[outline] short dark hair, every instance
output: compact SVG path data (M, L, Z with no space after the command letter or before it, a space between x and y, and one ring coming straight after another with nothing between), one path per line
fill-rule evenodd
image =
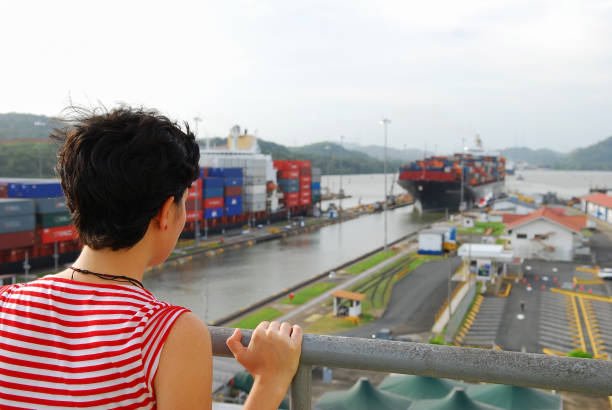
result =
M122 106L110 111L105 109L93 111L79 109L69 120L66 128L55 131L52 137L63 142L58 155L58 163L56 167L72 218L80 239L86 245L94 249L110 248L116 250L131 247L142 239L150 223L168 198L173 196L176 203L180 203L183 193L199 175L199 147L186 122L184 131L174 122L155 111Z

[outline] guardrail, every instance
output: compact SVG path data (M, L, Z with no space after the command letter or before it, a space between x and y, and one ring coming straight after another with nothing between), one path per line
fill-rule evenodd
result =
M305 334L303 340L300 364L291 386L291 410L311 410L311 371L313 365L398 373L457 379L474 382L483 382L608 395L612 395L612 361L550 356L539 354L468 348L417 343ZM233 357L224 341L232 334L233 329L210 326L213 355ZM242 344L246 345L250 342L251 331L243 330Z

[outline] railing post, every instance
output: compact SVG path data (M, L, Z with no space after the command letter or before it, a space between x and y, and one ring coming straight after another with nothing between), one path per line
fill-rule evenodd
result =
M291 401L290 410L311 410L311 391L312 369L312 365L300 364L291 385Z

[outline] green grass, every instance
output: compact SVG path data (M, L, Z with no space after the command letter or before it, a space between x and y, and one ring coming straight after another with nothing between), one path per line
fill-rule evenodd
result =
M375 254L366 259L347 268L346 271L351 274L356 275L365 271L377 265L387 259L396 254L396 251L392 250L387 251L382 251Z
M300 305L319 295L336 286L336 283L330 283L320 282L322 283L317 283L307 288L301 290L295 293L293 300L286 298L280 301L282 304Z
M489 227L493 230L491 234L497 236L503 234L505 227L504 223L498 222L476 222L474 227L470 228L458 228L458 233L463 234L484 234Z
M374 316L368 313L362 313L359 324L355 325L345 320L344 317L334 317L331 313L313 323L304 329L304 332L318 334L333 334L345 330L356 328L370 322L374 319Z
M506 239L502 239L498 238L495 243L495 244L500 245L505 245L507 241Z
M569 357L585 358L592 359L593 357L593 355L580 349L576 349L566 355Z
M279 317L284 313L279 310L274 308L269 307L265 307L261 309L250 315L229 326L236 328L254 329L260 322L265 321L270 321L275 319Z

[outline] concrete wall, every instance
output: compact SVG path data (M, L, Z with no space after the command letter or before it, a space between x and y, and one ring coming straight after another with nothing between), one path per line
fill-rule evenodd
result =
M469 308L472 301L476 294L476 284L472 283L468 291L457 307L455 311L452 312L452 316L447 326L446 335L446 339L449 341L454 339L457 332L461 323Z
M514 257L551 259L565 261L572 261L573 257L577 234L573 234L569 231L553 223L540 219L514 229L513 228L511 242ZM533 240L536 235L544 235L555 232L545 240L537 241ZM554 247L554 251L548 251L539 243ZM520 234L525 234L527 237L523 239L516 237Z

